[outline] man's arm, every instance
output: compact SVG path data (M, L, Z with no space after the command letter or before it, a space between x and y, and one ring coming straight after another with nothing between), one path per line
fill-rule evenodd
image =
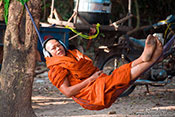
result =
M91 82L95 80L101 75L102 71L97 71L99 72L96 72L91 76L85 80L78 84L71 86L70 85L67 77L65 78L63 83L60 87L59 90L60 88L60 90L65 96L70 97L71 97L79 93L81 89L83 89L85 87Z

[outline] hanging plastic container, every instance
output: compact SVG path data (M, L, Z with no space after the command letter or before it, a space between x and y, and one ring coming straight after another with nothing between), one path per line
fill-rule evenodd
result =
M99 23L101 24L108 25L109 23L109 15L111 12L111 4L110 0L79 0L79 4L78 11L80 16L84 18L87 22L91 24L95 24ZM74 0L75 6L77 1L78 0ZM81 22L78 18L78 23L82 23Z

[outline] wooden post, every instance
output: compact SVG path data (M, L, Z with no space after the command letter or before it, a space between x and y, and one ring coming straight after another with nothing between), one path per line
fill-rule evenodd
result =
M53 18L54 4L54 0L52 0L51 9L50 19L51 18Z
M132 14L131 13L131 0L128 0L128 15ZM128 26L131 27L131 19L129 19L128 22Z
M79 0L77 0L75 10L74 12L76 13L74 17L74 24L78 23L77 22L77 18L79 5Z

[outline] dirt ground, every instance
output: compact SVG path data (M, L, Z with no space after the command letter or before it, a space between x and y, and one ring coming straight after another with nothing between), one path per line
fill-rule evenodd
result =
M118 98L115 102L110 108L98 111L92 111L84 109L70 98L67 98L59 92L59 90L54 87L50 82L47 75L47 71L44 63L40 63L37 68L36 71L38 73L43 70L46 70L46 71L35 76L33 88L32 105L37 116L40 117L66 117L64 116L87 117L136 117L134 116L141 117L175 117L175 77L171 83L163 87L153 87L151 86L149 87L150 93L147 93L146 87L142 85L143 86L137 86L135 90L128 96L126 97Z

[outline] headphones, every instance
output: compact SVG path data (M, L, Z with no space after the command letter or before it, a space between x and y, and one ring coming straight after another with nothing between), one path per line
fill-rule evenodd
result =
M51 53L48 51L47 51L45 47L47 42L50 40L55 40L59 42L64 48L65 50L69 50L68 49L64 43L64 42L59 39L53 38L54 37L50 38L49 38L45 40L42 44L43 49L43 53L44 57L52 57Z

